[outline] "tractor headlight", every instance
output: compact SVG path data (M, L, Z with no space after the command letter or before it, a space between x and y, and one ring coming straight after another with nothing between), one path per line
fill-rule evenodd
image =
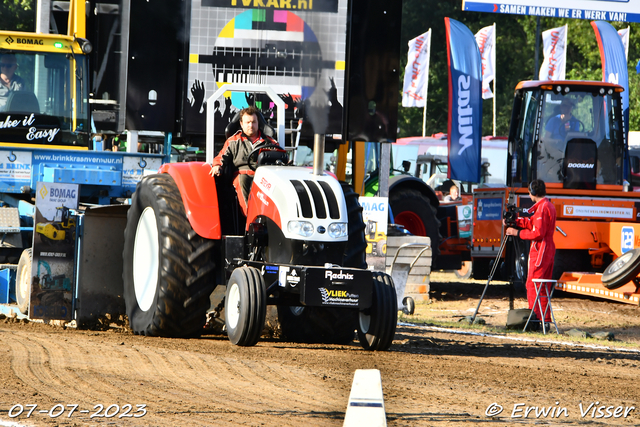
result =
M347 223L331 223L328 228L328 232L329 236L333 238L337 238L346 237L348 234L348 227Z
M314 229L313 225L309 222L305 221L289 221L287 228L290 233L298 234L303 237L310 237L314 234Z

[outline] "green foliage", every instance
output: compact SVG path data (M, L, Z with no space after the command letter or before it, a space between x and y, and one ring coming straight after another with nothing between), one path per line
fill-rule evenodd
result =
M18 31L33 32L35 29L35 0L4 0L0 5L0 29L7 31Z
M534 71L536 31L536 17L461 11L461 0L450 1L444 0L431 1L417 0L404 0L403 9L401 64L403 72L401 76L401 89L407 57L408 41L432 28L428 97L427 102L426 135L447 131L448 113L448 74L444 18L448 17L463 22L473 34L486 26L496 24L497 37L496 44L496 77L494 94L496 103L496 135L508 135L514 88L519 81L537 78L537 71ZM568 24L567 79L578 80L602 80L601 60L594 32L588 20L540 18L540 31ZM640 110L635 107L640 99L640 75L636 74L635 66L640 58L640 24L612 22L616 29L631 27L630 35L628 67L630 95L630 130L640 130ZM399 137L422 135L422 108L405 108L399 105ZM493 99L483 100L483 135L492 135ZM543 60L542 43L540 42L538 70Z

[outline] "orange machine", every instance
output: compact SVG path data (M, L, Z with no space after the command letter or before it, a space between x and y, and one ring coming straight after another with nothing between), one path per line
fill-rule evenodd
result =
M640 245L640 224L637 220L640 209L640 192L632 191L625 178L629 168L626 140L622 124L621 97L622 87L604 82L537 81L519 83L516 88L509 140L506 188L482 188L475 190L471 257L473 261L475 277L482 277L494 261L504 236L502 222L506 207L510 205L520 215L527 215L526 210L532 203L528 196L527 185L532 179L541 179L546 182L547 196L556 207L557 217L555 238L556 250L554 278L559 279L557 288L569 292L638 304L638 290L631 272L640 257L622 256ZM515 238L501 271L503 276L517 281L526 278L528 243ZM561 105L570 104L573 110L569 112L559 110ZM612 278L610 269L624 271Z

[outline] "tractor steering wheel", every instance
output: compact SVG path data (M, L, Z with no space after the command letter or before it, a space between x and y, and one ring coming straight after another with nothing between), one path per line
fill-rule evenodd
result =
M264 149L276 151L282 151L282 147L280 145L271 143L267 143L258 146L252 149L250 153L248 154L247 159L248 165L251 170L255 171L258 165L257 162L257 157L260 151L260 150Z

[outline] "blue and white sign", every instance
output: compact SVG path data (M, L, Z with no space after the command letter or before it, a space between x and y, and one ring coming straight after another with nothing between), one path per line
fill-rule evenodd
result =
M474 182L480 182L481 139L482 135L482 62L477 43L473 34L464 24L449 18L445 18L445 22L447 42L447 54L449 69L449 99L448 142L448 177L455 180Z
M30 185L31 181L32 161L32 157L30 152L11 150L0 150L0 191L5 192L21 192L20 188L25 185Z
M624 226L621 230L621 253L623 254L633 249L634 249L634 242L635 238L634 233L634 228L629 226Z
M477 205L477 220L502 220L503 202L502 198L483 198L478 200Z
M627 22L640 22L640 10L637 0L564 0L560 3L556 0L510 0L497 2L489 0L463 0L462 7L464 11L540 16L546 17Z
M78 209L79 195L79 185L62 183L38 182L36 189L36 201L35 224L32 251L32 273L30 293L29 318L34 319L56 319L68 321L72 319L73 297L75 278L74 274L76 238L76 217L73 211Z

